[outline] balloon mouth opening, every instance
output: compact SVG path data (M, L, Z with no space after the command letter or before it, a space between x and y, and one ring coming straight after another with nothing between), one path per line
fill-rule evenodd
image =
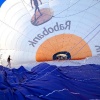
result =
M65 51L61 51L56 53L53 55L53 60L71 60L71 54L69 52Z

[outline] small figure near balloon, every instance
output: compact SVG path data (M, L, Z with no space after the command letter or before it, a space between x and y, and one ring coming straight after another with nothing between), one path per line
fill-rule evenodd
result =
M6 65L9 66L11 69L11 62L9 62L13 59L10 58L10 54L7 59L8 64Z

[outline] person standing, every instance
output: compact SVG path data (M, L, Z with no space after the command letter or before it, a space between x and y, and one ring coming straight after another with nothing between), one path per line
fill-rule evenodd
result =
M38 0L30 0L32 9L33 7L33 3L34 1L35 11L35 22L36 20L36 10L37 12L37 9L41 16L42 14L39 8L38 4ZM41 0L39 0L41 4L42 4Z
M10 58L10 54L7 59L8 64L6 65L9 66L11 69L11 62L9 62L13 59Z

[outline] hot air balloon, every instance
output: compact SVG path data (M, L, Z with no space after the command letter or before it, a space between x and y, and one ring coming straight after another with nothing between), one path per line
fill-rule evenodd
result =
M69 52L70 55L72 60L76 60L85 59L86 57L90 57L99 55L100 47L99 30L100 26L99 11L99 1L95 0L90 0L91 2L82 1L78 0L66 0L68 1L53 0L45 1L47 0L42 0L42 4L38 3L38 6L42 14L41 16L37 8L36 13L36 19L34 22L35 7L33 2L33 10L31 6L30 0L11 0L9 1L5 1L2 5L0 9L0 52L4 52L2 56L4 60L3 61L4 65L9 54L13 58L12 63L13 65L37 61L52 61L53 59L54 54L59 53L60 51L61 55L63 51Z
M59 100L100 100L100 60L99 62L100 56L100 0L42 0L0 0L0 100ZM7 67L7 58L9 58L8 65L12 64L11 65L11 69ZM24 68L27 67L27 69ZM11 64L10 62L11 59Z

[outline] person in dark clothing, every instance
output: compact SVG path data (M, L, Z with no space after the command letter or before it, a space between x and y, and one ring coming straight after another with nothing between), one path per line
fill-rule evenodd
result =
M35 22L36 20L36 10L37 12L37 9L41 16L42 14L39 8L38 4L38 0L30 0L32 9L33 7L33 3L34 1L35 11ZM42 4L41 0L39 0L41 4Z
M13 60L10 58L10 54L7 59L8 64L6 65L9 66L11 69L11 64L10 60Z

